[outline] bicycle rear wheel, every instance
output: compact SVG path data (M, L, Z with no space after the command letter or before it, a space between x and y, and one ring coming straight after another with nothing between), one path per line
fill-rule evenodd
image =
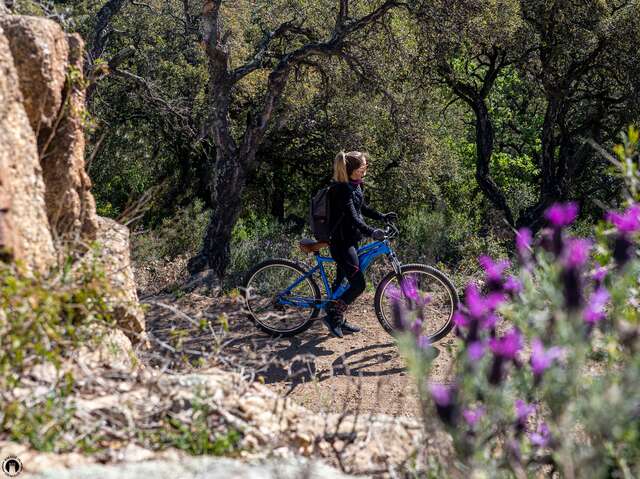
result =
M244 286L244 296L249 315L260 329L274 336L292 336L305 330L312 325L312 319L318 316L319 310L315 306L321 297L320 289L311 277L304 277L306 271L300 266L292 261L281 259L272 259L259 264L248 273Z
M413 292L401 289L398 276L393 272L386 275L377 287L374 303L376 314L380 323L387 332L393 334L396 330L393 318L393 301L400 300L422 317L422 323L419 334L426 336L430 342L435 342L447 335L453 326L452 317L458 306L459 299L455 288L449 279L440 271L432 267L419 264L409 264L401 266L401 271L403 279ZM419 301L415 301L410 296L415 296Z

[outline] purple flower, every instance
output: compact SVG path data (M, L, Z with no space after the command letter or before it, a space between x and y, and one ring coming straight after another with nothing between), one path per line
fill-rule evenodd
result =
M465 327L469 327L470 323L469 319L460 311L456 311L453 315L452 320L455 325L460 328Z
M516 420L521 424L525 424L529 416L534 413L536 409L535 405L527 403L520 399L515 401Z
M564 257L564 266L567 268L577 269L581 267L585 264L589 257L590 250L592 245L591 241L579 238L573 238L568 241L566 246L567 246Z
M420 335L417 340L417 345L420 349L425 350L429 349L431 345L431 343L429 340L428 336Z
M516 246L517 250L521 257L528 257L530 253L532 241L533 239L531 230L527 228L522 228L517 231L516 236Z
M485 305L487 312L492 312L496 310L500 305L506 301L506 298L504 294L500 292L494 292L487 295L485 299Z
M606 215L606 220L613 224L621 234L629 234L640 231L640 204L634 204L622 214L614 211L608 212Z
M475 284L471 283L466 287L465 298L465 302L469 313L474 319L479 319L488 313L493 311L503 303L506 299L504 294L496 292L490 294L483 298Z
M545 370L549 368L554 360L562 356L563 352L563 348L556 346L549 348L546 351L540 339L536 338L532 342L532 349L530 361L534 376L540 377L544 372Z
M398 301L402 298L402 294L401 289L393 285L389 285L386 289L385 291L385 295L393 301Z
M452 386L440 384L431 384L429 388L436 407L437 414L445 424L452 425L456 422L458 411L455 402L455 388Z
M562 228L572 223L577 217L579 210L578 206L575 202L563 203L565 204L557 203L545 211L545 218L556 228Z
M471 283L466 287L465 296L465 300L467 308L471 316L477 319L483 316L486 311L486 307L484 299L482 298L478 289L476 285Z
M463 410L462 414L464 419L471 428L475 427L475 426L485 414L485 407L480 406L476 408L471 408Z
M523 289L522 283L514 276L509 276L506 280L503 286L504 291L509 294L514 295L520 293Z
M591 296L587 305L583 313L583 318L585 322L592 325L598 322L604 318L606 314L605 313L604 308L610 297L609 292L602 286L597 289L594 292Z
M430 385L429 390L430 388L431 395L436 405L444 407L452 404L453 400L453 389L451 386L442 384L435 383Z
M496 314L491 313L483 318L480 322L480 328L485 330L489 330L494 328L498 321L498 316L494 315Z
M421 295L418 290L415 277L411 276L406 276L401 282L401 286L400 288L390 284L385 291L385 295L393 301L399 301L405 298L415 302L418 306L422 307L429 303L431 299L429 295Z
M520 333L516 328L513 328L500 338L494 338L490 339L489 344L491 351L497 356L506 359L514 359L522 347L522 337Z
M414 301L419 301L419 294L417 290L416 281L413 276L407 276L401 281L402 290L405 296L410 299Z
M486 347L485 348L485 344L480 341L474 341L469 344L467 348L467 353L470 360L476 362L480 360L484 356Z
M392 303L392 313L394 325L395 329L402 331L404 331L408 328L409 324L406 308L404 306L401 301L393 300Z
M607 268L603 266L597 268L593 271L591 275L591 279L598 284L601 284L605 278L608 272Z
M494 262L489 256L483 255L477 259L485 272L487 287L491 290L499 290L502 284L502 277L504 270L508 268L510 264L508 260L502 260L498 262Z
M422 330L423 322L420 318L416 318L411 325L409 329L417 338L419 336Z
M529 438L531 442L534 446L541 447L545 447L549 444L551 437L549 429L546 423L542 422L538 427L536 431L529 434Z

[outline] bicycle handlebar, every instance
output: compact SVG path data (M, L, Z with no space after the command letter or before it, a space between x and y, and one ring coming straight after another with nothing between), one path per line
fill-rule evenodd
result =
M385 235L387 239L391 239L399 234L399 230L398 229L392 221L386 221L387 225L384 230L385 231Z

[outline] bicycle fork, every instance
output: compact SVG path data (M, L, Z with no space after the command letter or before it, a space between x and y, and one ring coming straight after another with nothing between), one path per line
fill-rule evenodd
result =
M390 248L390 250L387 256L388 256L394 271L399 280L403 279L402 278L401 269L401 263L396 255L394 250Z

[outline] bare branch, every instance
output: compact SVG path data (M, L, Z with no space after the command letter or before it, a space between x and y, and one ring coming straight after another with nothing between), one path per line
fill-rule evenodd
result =
M87 77L91 70L96 59L100 58L104 52L110 34L112 30L111 23L112 19L122 8L126 0L108 0L106 4L98 11L96 24L94 31L92 47L85 63L85 74Z
M203 40L210 62L210 69L215 70L216 76L224 75L226 77L227 73L229 56L226 41L229 33L222 35L219 14L219 12L222 0L208 0L204 3L202 12L203 32Z
M180 120L181 127L189 136L194 137L196 136L196 132L191 128L189 120L187 116L178 110L158 92L156 87L148 80L125 70L114 69L113 74L119 77L131 80L145 89L149 96L150 100L164 107L168 113L170 113L178 119Z
M348 20L348 14L349 0L340 0L339 11L336 21L336 25L335 29L339 31Z

